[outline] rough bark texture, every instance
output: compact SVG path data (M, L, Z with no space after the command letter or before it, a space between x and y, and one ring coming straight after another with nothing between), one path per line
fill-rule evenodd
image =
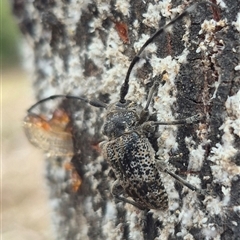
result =
M240 120L239 30L239 14L240 4L239 0L220 1L218 10L206 4L201 4L185 18L175 23L169 32L162 34L146 50L130 78L130 87L128 98L144 105L149 87L164 69L169 74L162 82L151 106L157 113L157 119L167 121L191 116L200 112L206 115L206 119L199 124L178 127L174 126L159 127L159 135L154 144L160 157L168 163L168 167L194 185L211 190L214 196L200 197L165 174L161 175L169 196L169 211L142 211L128 204L116 203L109 192L114 179L107 162L102 158L97 146L104 138L101 134L101 127L104 120L104 111L76 101L65 101L61 103L71 115L73 122L73 130L75 153L72 161L83 181L78 192L71 191L69 172L63 166L65 159L50 157L46 160L46 177L50 192L50 200L52 204L56 239L162 239L240 239ZM19 26L27 40L26 51L28 55L28 62L32 62L34 71L33 85L36 93L36 100L55 94L68 94L99 99L107 103L117 101L119 96L119 91L131 59L147 38L161 26L185 9L189 4L183 0L171 1L128 1L122 0L108 1L96 0L88 1L66 0L13 0L13 10L19 21ZM129 44L124 43L119 36L115 27L116 22L124 22L128 28ZM58 107L59 101L49 101L42 109L43 113L50 112Z

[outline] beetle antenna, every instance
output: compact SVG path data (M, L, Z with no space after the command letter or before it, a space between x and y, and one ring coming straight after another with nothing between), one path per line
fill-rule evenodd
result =
M95 107L102 108L107 108L107 104L104 103L98 100L90 100L86 98L82 97L73 96L69 95L52 95L52 96L45 98L39 101L30 107L27 111L29 113L36 107L44 102L58 98L72 99L83 101L90 104L91 105Z
M139 61L140 57L141 54L148 45L158 36L166 30L166 28L172 25L177 21L185 16L195 9L197 5L201 4L202 2L198 2L193 4L188 7L180 14L168 23L155 32L143 45L131 62L126 75L124 82L121 87L120 94L120 98L119 102L121 103L125 103L126 102L125 98L128 92L129 88L129 78L132 70L136 63ZM218 6L208 1L207 1L203 2L209 4L215 7L217 7Z

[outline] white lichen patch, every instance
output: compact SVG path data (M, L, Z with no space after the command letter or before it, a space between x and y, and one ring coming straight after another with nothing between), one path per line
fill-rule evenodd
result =
M212 19L210 20L204 20L204 21L201 26L201 31L200 29L199 34L204 34L204 40L199 43L199 46L196 51L197 53L201 52L205 52L206 55L210 54L207 51L209 47L211 47L215 49L216 51L218 50L215 41L215 31L217 27L219 27L223 28L227 25L227 21L226 19L218 21Z
M185 26L186 30L182 38L183 43L184 41L184 46L187 47L189 44L189 35L190 33L189 28L191 25L191 20L188 18L186 18L185 21ZM188 49L184 50L186 51Z
M90 49L89 58L94 61L95 65L101 67L103 79L102 84L95 84L93 79L92 81L95 86L94 88L88 90L89 93L94 94L94 92L110 93L112 101L116 101L119 95L119 85L124 81L126 74L128 68L130 63L129 58L122 53L125 47L123 43L119 37L116 30L113 28L108 31L108 36L107 41L105 46L102 42L98 36L93 39ZM109 66L112 66L110 70Z
M185 199L184 197L183 206L183 207L179 216L179 220L181 221L182 225L181 232L176 233L179 237L182 236L184 240L185 239L193 239L189 232L189 228L195 227L198 228L202 229L202 232L204 235L207 234L206 230L211 231L212 231L211 236L215 236L220 233L218 233L216 228L213 228L213 224L209 222L207 215L206 217L206 212L201 210L198 205L198 201L199 201L196 195L196 193L191 192L190 191ZM217 210L213 211L208 210L209 215L213 214L213 215L217 212L219 212ZM218 204L217 205L213 207L217 208ZM211 196L210 199L214 199ZM222 208L218 208L219 210Z
M117 212L115 206L115 205L113 202L109 201L106 205L106 209L102 224L102 229L104 236L105 234L105 239L110 239L108 240L115 239L122 239L122 233L116 229L115 222L117 219Z
M65 20L65 16L66 18L63 6L63 3L61 1L57 1L55 6L52 10L53 14L55 15L56 19L61 20L59 21Z
M97 38L93 38L93 39L90 45L89 46L88 58L92 60L95 64L97 66L101 66L105 57L103 50L105 47L101 39Z
M102 29L102 19L100 18L94 18L89 24L89 32L92 33L96 31L98 29Z
M173 87L175 78L179 71L179 67L180 67L177 61L170 56L167 56L167 57L163 59L157 58L157 57L154 53L150 61L151 64L153 69L153 77L157 75L159 75L165 70L166 70L168 75L168 79L167 82L170 82L171 86L172 85Z
M132 208L134 208L134 207L128 204L127 207L129 211L127 211L126 218L126 222L130 223L129 224L129 229L131 229L129 233L129 239L144 239L143 236L143 232L138 230L140 229L138 228L142 228L141 221L143 217L143 214L141 210L133 211L129 210Z
M211 87L215 89L213 94L211 98L211 100L216 98L219 86L220 86L221 82L221 77L219 77L217 81L214 82L211 86Z
M223 9L227 8L227 7L224 1L222 0L217 0L217 5L218 5Z
M224 217L225 215L224 207L228 206L230 202L230 191L231 183L235 176L240 174L240 167L235 164L232 160L239 151L234 145L235 138L234 135L240 136L240 124L239 120L240 116L240 90L237 94L228 98L225 104L226 108L226 116L224 122L220 128L223 132L221 143L217 143L215 147L212 148L211 153L212 154L208 159L216 164L211 166L212 173L214 177L213 182L219 183L223 185L222 190L224 197L222 201L217 198L207 197L204 201L207 211L212 215L219 215ZM216 234L215 230L210 226L208 222L208 225L203 227L203 233L209 235L212 231L212 234Z
M230 186L230 182L233 176L240 173L240 167L236 166L232 159L239 151L234 145L235 138L233 133L240 137L240 90L237 94L228 98L225 105L226 107L226 113L227 115L223 124L220 128L224 133L222 136L221 143L217 143L215 147L210 151L213 155L209 158L217 165L211 167L216 179L215 181L218 181L226 185Z
M176 140L177 133L176 129L178 128L176 126L172 126L170 127L159 127L159 131L161 134L161 135L158 140L158 145L161 146L157 152L158 156L167 160L169 159L169 152L170 150L174 152L177 151L178 147L178 144Z
M153 69L153 76L161 75L164 70L168 72L163 77L166 81L163 86L159 86L158 91L157 97L154 98L154 107L157 111L158 115L158 121L167 122L175 120L177 116L173 116L171 107L176 100L175 78L178 73L180 67L178 61L169 56L163 59L157 58L154 53L150 61ZM168 159L168 155L170 150L177 151L178 145L176 139L176 132L177 126L160 126L159 128L160 136L158 140L158 143L160 147L157 154L163 158Z
M240 90L239 90L236 95L234 95L228 98L225 105L226 107L227 112L229 116L228 116L227 120L233 120L229 122L231 128L232 127L234 130L234 134L238 135L240 138Z
M110 3L106 2L107 1L98 0L97 2L97 6L99 13L99 17L103 19L106 17L104 16L107 16L110 11Z
M197 227L201 227L201 219L202 219L204 215L202 211L198 208L197 209L198 202L198 198L197 200L196 193L191 192L185 197L183 201L183 205L181 211L179 215L179 219L184 227L185 229L192 226Z
M164 1L160 1L153 3L155 4L149 3L148 4L148 8L146 13L143 13L143 22L146 26L153 27L156 29L160 28L159 27L159 24L162 16L166 18L171 18L175 17L176 13L178 13L182 12L182 8L179 6L173 9L171 7L172 5L170 0L162 0Z
M139 51L142 47L145 42L149 39L149 35L143 34L139 37L138 42L137 40L134 44L134 49L136 53L139 52ZM147 47L142 54L144 55L148 55L150 53L155 53L156 51L156 45L153 43L151 43L151 44L147 46Z
M237 18L235 22L232 22L232 24L237 30L238 31L240 32L240 13L238 13Z
M127 96L128 99L135 102L140 105L145 106L147 97L147 95L143 87L139 86L141 85L137 79L133 77L131 81L130 80L129 92Z
M214 198L210 196L209 196L205 198L204 203L206 205L206 209L208 213L212 216L217 215L224 217L225 213L224 208L228 203L226 200L221 202L219 198ZM226 196L225 197L228 195L229 197L229 191L227 195L225 192ZM205 222L209 224L209 221Z
M181 55L177 56L176 57L176 58L178 62L178 63L182 64L186 64L187 62L187 55L189 54L189 50L186 48L185 48L182 53Z
M125 16L129 16L131 7L130 2L126 0L116 0L115 7L116 10L120 12Z
M239 64L233 69L236 71L240 71L240 64Z
M143 18L143 23L148 26L151 27L153 27L157 29L158 28L161 17L160 14L161 7L158 3L158 5L154 5L151 3L149 3L148 6L147 12L142 15L144 19Z
M72 30L74 33L78 22L81 17L82 13L82 11L86 10L88 5L93 1L91 0L82 0L81 3L81 7L80 9L79 0L71 0L71 2L69 2L69 7L67 13L68 14L67 19L64 19L64 22L67 21L69 30Z
M207 238L204 238L208 240L213 239L218 239L216 240L220 239L219 240L221 239L220 234L217 230L217 226L216 228L215 224L211 223L212 224L207 224L207 226L202 228L202 232L205 237Z
M216 27L222 27L222 28L226 26L227 22L227 20L226 19L218 21L216 21L212 19L210 20L204 20L204 21L201 25L201 29L199 33L200 34L208 32L212 32L216 30Z
M162 240L169 239L170 236L174 236L175 232L174 225L178 222L178 218L177 218L176 214L170 214L169 211L154 211L153 213L153 217L157 218L162 222L163 228L161 229L160 236L155 238L155 240Z
M201 169L204 159L204 157L205 151L201 145L197 145L195 141L192 140L192 137L186 137L185 140L186 145L189 151L189 159L188 170L193 171L198 171Z
M51 69L52 72L54 68L55 69L59 69L60 70L56 71L55 78L56 78L58 82L60 87L62 88L63 87L62 85L64 82L67 76L66 71L64 71L65 67L64 69L64 62L63 58L58 55L53 55L53 56L52 60L53 58Z
M129 60L128 59L122 52L118 50L118 46L112 42L109 46L106 51L106 58L107 58L105 62L107 65L113 65L113 67L105 72L105 68L104 71L104 81L102 85L98 88L104 93L111 93L111 97L114 101L118 98L119 94L119 85L124 81L129 64ZM121 48L121 44L119 48ZM120 45L120 40L119 43ZM118 86L117 88L115 87Z

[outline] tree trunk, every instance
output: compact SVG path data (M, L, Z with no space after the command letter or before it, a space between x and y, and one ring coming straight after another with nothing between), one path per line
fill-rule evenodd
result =
M158 138L153 140L153 145L159 157L168 163L167 167L192 184L211 192L204 197L184 187L167 174L160 173L169 197L169 207L166 211L154 210L141 210L127 203L117 202L112 196L110 190L115 178L106 160L101 156L98 145L104 138L100 131L104 120L104 110L89 105L76 100L52 101L46 102L41 109L42 113L53 111L61 105L71 115L74 144L74 157L70 159L82 180L80 188L76 191L71 190L71 174L63 165L68 159L57 157L46 157L46 177L52 205L56 239L149 239L240 239L240 90L239 18L240 0L228 0L218 5L218 9L206 3L200 4L189 14L175 23L169 31L165 31L148 46L141 56L130 77L130 87L127 98L145 106L147 93L154 80L160 80L159 88L150 109L157 112L156 118L160 121L170 121L191 116L200 112L206 116L200 123L192 125L174 126L161 126L158 130ZM34 73L33 84L37 100L56 94L83 96L99 99L106 103L119 101L119 92L131 60L150 35L185 9L187 5L183 0L173 1L94 1L14 0L13 5L14 14L18 17L20 28L27 40L26 52L33 65L32 69ZM159 79L163 70L168 71L163 80Z

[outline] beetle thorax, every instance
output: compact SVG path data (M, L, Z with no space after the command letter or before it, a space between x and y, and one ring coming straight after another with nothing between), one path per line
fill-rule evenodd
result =
M138 124L141 110L141 107L132 102L129 101L124 104L119 103L119 102L112 104L108 107L107 112L105 118L105 123L103 126L103 134L109 138L109 139L113 139L119 137L125 133L126 133L135 129L135 128Z

